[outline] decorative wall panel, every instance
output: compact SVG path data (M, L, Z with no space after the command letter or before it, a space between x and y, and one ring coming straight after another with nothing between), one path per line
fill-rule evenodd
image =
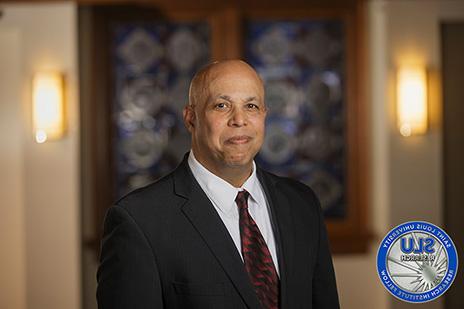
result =
M189 150L190 138L182 120L182 108L188 101L188 91L189 83L195 72L210 60L210 30L208 24L200 22L178 23L165 23L129 24L121 24L113 27L113 62L114 99L113 104L114 144L116 182L115 187L116 198L121 196L166 174L176 167L185 152Z
M298 179L313 188L319 197L326 216L333 217L343 217L346 212L346 184L345 91L345 44L344 25L342 21L316 20L302 21L251 21L246 24L245 58L258 72L264 81L266 90L266 102L269 108L264 145L257 159L258 163L266 169L277 174Z

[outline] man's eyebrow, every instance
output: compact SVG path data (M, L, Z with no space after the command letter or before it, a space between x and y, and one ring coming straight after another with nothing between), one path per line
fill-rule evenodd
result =
M245 101L246 102L257 101L258 100L257 97L253 96L252 97L248 97Z
M223 99L227 101L232 102L232 101L231 97L230 97L226 95L222 95L218 96L218 98Z
M232 98L230 96L226 95L220 95L216 98L220 99L227 100L225 101L232 102ZM247 98L243 101L246 103L253 101L258 101L258 98L256 96L252 96Z

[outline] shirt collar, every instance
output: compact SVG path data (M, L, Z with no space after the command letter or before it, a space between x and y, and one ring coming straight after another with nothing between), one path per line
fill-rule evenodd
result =
M227 214L234 214L236 209L235 199L239 191L245 190L249 192L251 197L258 206L260 201L264 201L264 197L260 187L259 181L256 174L256 165L253 160L253 169L252 173L244 183L241 188L237 188L218 176L208 170L196 159L192 150L189 152L188 162L189 166L195 178L207 195L216 205L221 211Z

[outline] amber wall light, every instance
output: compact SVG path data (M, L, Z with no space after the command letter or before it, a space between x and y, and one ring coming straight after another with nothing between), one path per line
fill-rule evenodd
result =
M32 95L33 97L33 107L32 111L34 136L37 143L43 143L50 140L56 140L62 138L65 132L65 113L64 90L64 81L63 74L59 72L39 72L34 74L33 79Z
M428 122L428 112L427 103L428 99L427 92L427 75L426 68L421 66L405 66L399 68L397 72L397 124L401 135L406 136L424 134L427 132Z

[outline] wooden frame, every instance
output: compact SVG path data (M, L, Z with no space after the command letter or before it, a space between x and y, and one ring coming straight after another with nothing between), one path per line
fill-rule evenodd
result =
M364 39L361 29L363 29L363 2L342 2L329 8L323 7L319 9L310 8L308 4L295 1L295 5L286 3L286 8L258 1L252 1L248 8L230 5L220 8L212 2L206 1L202 9L187 10L176 8L175 1L169 5L165 2L162 10L153 6L146 7L126 6L92 6L80 8L80 30L87 29L91 31L80 36L81 104L82 149L82 168L83 218L92 218L94 229L84 234L83 240L84 246L93 248L98 252L103 219L107 208L112 204L113 189L110 182L114 174L111 154L113 131L110 119L111 112L110 95L112 91L110 81L111 73L108 61L109 57L108 25L116 21L185 20L208 20L212 30L212 41L211 50L213 59L241 58L243 37L242 26L245 18L285 18L289 19L316 18L336 18L344 20L347 25L347 90L347 142L349 146L347 151L348 185L347 191L348 211L346 219L341 220L331 219L327 223L333 253L361 253L367 251L370 236L367 225L368 174L367 114L362 84L364 80ZM87 213L93 209L93 214Z

